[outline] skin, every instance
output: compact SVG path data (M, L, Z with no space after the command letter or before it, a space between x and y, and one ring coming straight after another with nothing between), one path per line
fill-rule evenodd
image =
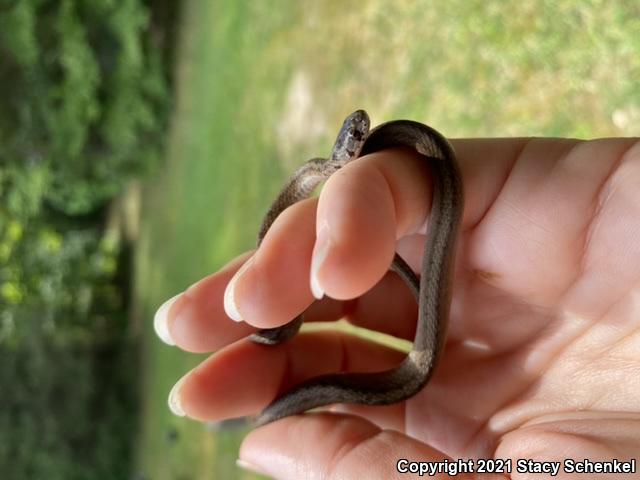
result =
M640 452L640 143L635 139L605 139L586 142L566 139L486 139L452 141L462 170L466 199L457 257L448 340L439 368L427 387L408 401L386 407L342 406L329 413L314 413L286 418L250 432L239 450L245 467L282 479L311 478L402 478L394 471L397 458L432 461L448 458L500 458L626 460ZM245 337L257 328L271 328L285 323L313 302L309 281L312 256L319 248L316 233L330 245L317 277L329 298L313 304L306 313L307 321L329 321L344 316L357 325L411 340L415 332L416 304L403 283L386 272L395 248L418 270L431 195L429 174L418 157L405 150L388 150L356 159L330 178L320 196L291 206L276 220L257 252L243 255L218 272L198 282L176 298L167 312L167 327L176 346L191 352L217 352L185 376L173 396L186 416L207 421L254 414L289 387L316 375L339 371L376 371L396 366L404 354L358 339L328 332L304 333L278 347L260 347ZM253 259L235 284L236 305L245 322L233 323L223 309L223 294L229 280L250 255ZM554 478L611 478L611 474L564 474ZM514 472L507 479L545 478Z

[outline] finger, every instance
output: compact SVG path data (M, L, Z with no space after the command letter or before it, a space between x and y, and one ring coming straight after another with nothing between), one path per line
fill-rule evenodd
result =
M327 182L320 196L316 221L317 239L312 253L311 284L316 298L324 292L333 298L346 299L358 297L384 275L392 258L398 238L414 233L423 232L430 210L432 192L430 179L429 162L412 150L398 149L378 152L353 161L334 174ZM463 229L479 221L495 199L525 141L521 139L510 140L496 139L487 141L472 140L453 142L460 150L458 158L465 184L467 207L463 219ZM478 157L486 163L478 169Z
M253 431L246 437L241 447L239 465L254 471L284 480L290 479L309 478L309 472L314 472L314 478L332 479L361 478L384 479L406 478L408 472L412 478L418 476L419 472L409 470L412 466L404 459L421 461L424 469L428 467L428 462L442 462L451 459L437 450L395 431L381 429L362 419L342 415L312 414L284 419ZM450 479L455 472L448 470L431 476L428 472L422 471L420 476L438 479ZM455 478L468 479L475 478L461 473Z
M235 259L219 271L201 280L182 293L167 301L158 311L154 319L154 325L159 337L169 345L176 345L184 350L192 352L211 352L245 337L256 329L245 323L231 322L222 307L222 296L230 278L240 267L251 253L246 253ZM382 281L360 299L349 302L336 301L328 298L313 303L305 312L305 321L314 322L328 322L344 318L359 326L405 339L413 338L415 330L416 303L408 289L394 273L384 276ZM280 318L287 319L295 315L295 311L288 309L286 304L282 307L276 303L274 309L281 309ZM273 276L283 273L274 265L265 268L274 270ZM308 294L295 309L304 307L303 301L308 301ZM277 299L282 297L274 291L273 297ZM282 281L290 280L285 276Z
M614 458L618 462L627 462L626 473L631 472L630 460L637 458L640 424L637 413L633 412L599 411L578 411L546 415L503 435L495 453L496 458L514 458L514 466L517 459L529 459L541 462L558 462L561 467L559 477L579 480L616 478L616 475L605 470L589 470L579 469L585 462L585 458L592 465L597 462L611 463Z
M314 246L311 270L311 288L317 299L325 293L334 298L347 299L358 297L379 281L388 269L394 254L397 238L419 228L417 216L409 213L416 205L427 205L431 198L425 187L428 183L427 173L414 154L404 150L389 150L368 155L350 163L329 178L320 195L316 225L317 238Z
M256 414L285 390L309 378L324 374L345 371L368 372L385 370L399 364L406 354L353 336L334 332L302 333L285 344L275 347L267 347L245 340L237 342L216 353L182 378L170 393L170 406L176 414L185 414L198 420L218 420Z
M183 292L165 302L158 310L154 318L154 328L159 338L169 345L176 345L185 350L193 352L208 352L229 344L256 330L246 324L232 322L225 313L223 307L223 297L224 289L231 278L251 254L247 253L236 258L224 267L220 271L201 280Z
M316 203L316 199L307 199L292 205L279 215L265 236L260 247L253 256L233 277L226 288L224 296L224 307L229 317L237 321L244 321L256 327L267 328L282 325L299 315L314 300L308 283L310 259L313 246Z

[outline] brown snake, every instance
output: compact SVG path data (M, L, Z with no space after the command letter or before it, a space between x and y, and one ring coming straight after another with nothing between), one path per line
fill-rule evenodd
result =
M273 401L255 419L255 426L264 424L317 407L339 403L350 403L372 405L386 405L402 401L419 392L430 379L441 355L445 339L451 300L452 273L457 237L464 201L462 180L452 147L442 135L430 127L414 121L400 120L385 123L369 132L369 118L365 111L358 110L347 117L339 133L330 157L326 159L312 159L299 168L290 178L265 216L258 238L258 245L277 216L287 207L309 196L319 183L354 158L389 148L408 147L418 152L430 164L433 181L433 198L426 239L420 280L402 258L396 254L390 269L401 277L411 290L419 304L416 334L411 351L400 365L390 370L374 373L335 373L312 378L294 387ZM261 330L250 337L254 342L271 345L279 344L295 335L304 320L300 315L286 325L277 328Z

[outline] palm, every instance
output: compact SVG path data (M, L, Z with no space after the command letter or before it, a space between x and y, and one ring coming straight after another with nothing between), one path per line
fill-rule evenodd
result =
M638 219L638 196L631 202L632 179L629 175L630 161L622 162L595 190L574 182L562 182L563 170L534 178L527 174L527 160L522 157L482 221L466 235L452 312L449 341L440 369L429 387L407 406L409 433L453 456L508 456L538 453L541 443L547 452L562 455L574 444L598 454L614 424L624 423L626 435L640 426L640 337L638 333L640 309L636 288L640 273L640 247L637 222L629 223L629 219ZM595 155L582 155L580 167L583 176L607 166ZM561 432L587 428L591 442ZM531 451L523 450L522 445L530 445Z

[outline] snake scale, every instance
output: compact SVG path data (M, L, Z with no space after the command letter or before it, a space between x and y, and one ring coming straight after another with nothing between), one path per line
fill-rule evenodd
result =
M254 419L254 426L260 426L290 415L298 414L310 409L337 403L347 403L373 405L387 405L405 400L420 391L429 381L441 356L444 345L450 308L454 257L464 201L463 186L460 171L451 145L439 132L417 121L397 120L384 123L369 131L369 117L365 111L359 109L346 118L328 159L315 158L305 163L291 176L265 216L258 237L258 247L276 217L289 206L309 196L319 183L350 161L361 156L389 148L404 147L417 151L429 164L433 181L433 194L420 279L399 255L395 255L390 269L400 276L412 292L419 306L416 333L412 349L400 365L387 371L372 373L335 373L312 378L294 387L277 398ZM300 315L284 326L261 330L250 336L251 340L260 344L274 345L287 340L296 334L304 319Z

